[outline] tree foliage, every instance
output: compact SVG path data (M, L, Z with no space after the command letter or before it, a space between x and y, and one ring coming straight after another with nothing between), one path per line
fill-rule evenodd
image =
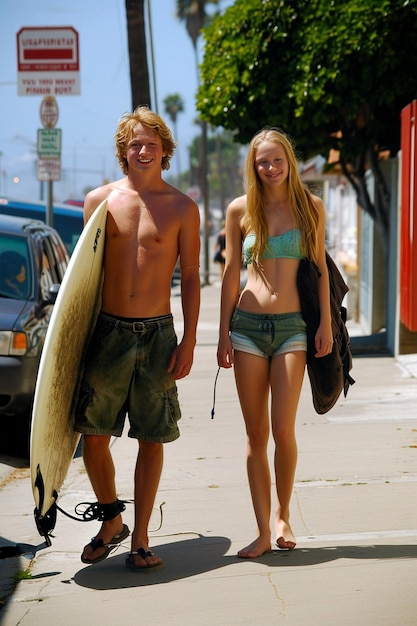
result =
M339 152L341 167L356 189L360 204L376 221L384 244L387 238L388 226L388 196L378 164L379 156L384 149L395 155L400 146L400 110L417 96L417 73L414 68L417 55L417 0L237 0L234 4L204 29L205 53L201 68L201 83L197 96L197 107L202 117L210 123L234 131L238 140L245 144L256 131L266 125L281 127L295 139L305 158L319 153L327 157L331 147ZM373 170L379 189L375 203L370 200L365 184L365 172L368 167Z
M173 93L175 94L170 94L165 97L163 101L164 107L164 112L169 115L171 121L175 124L177 120L177 114L184 111L184 101L179 93Z
M241 167L242 163L241 148L234 140L232 132L216 130L217 132L208 132L207 145L207 174L210 190L210 203L220 207L223 213L227 204L235 197L243 193ZM201 151L201 136L196 136L189 148L191 170L189 174L191 186L199 183L198 169Z
M197 49L197 42L201 32L201 30L210 18L211 19L206 10L208 5L218 5L219 0L177 0L176 5L177 15L180 21L184 21L186 26L187 31L192 41L194 48Z

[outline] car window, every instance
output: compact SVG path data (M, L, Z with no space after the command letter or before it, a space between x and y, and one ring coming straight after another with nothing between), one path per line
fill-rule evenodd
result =
M67 253L64 247L60 244L58 239L57 239L52 232L48 237L43 238L41 243L42 261L42 270L40 280L42 298L46 300L48 295L48 291L52 284L61 284L65 270L67 266Z
M16 237L4 233L0 233L0 296L5 297L26 300L30 295L32 291L32 276L28 245L27 239L22 237Z
M51 232L49 236L50 241L48 241L48 249L50 250L51 260L51 265L53 265L55 269L56 282L61 283L68 263L68 253L66 249L62 244L59 239L54 232Z
M41 292L43 300L47 300L48 295L48 291L52 284L60 282L57 274L54 256L50 245L47 239L44 238L41 243L42 263L42 267L40 281Z

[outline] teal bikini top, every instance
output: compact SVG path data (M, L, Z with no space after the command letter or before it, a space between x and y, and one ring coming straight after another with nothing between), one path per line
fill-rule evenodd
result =
M301 251L300 240L301 242L301 234L300 229L297 228L287 231L281 235L268 238L268 244L265 249L261 260L272 259L276 259L285 258L299 260L305 258L304 254ZM246 237L243 243L243 251L246 264L248 265L252 263L252 250L255 239L255 234L251 233L246 236Z

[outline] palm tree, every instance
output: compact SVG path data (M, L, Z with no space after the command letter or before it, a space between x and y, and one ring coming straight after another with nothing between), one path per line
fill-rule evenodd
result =
M174 93L167 96L163 101L164 107L164 111L170 118L174 126L174 132L176 141L178 141L177 114L184 111L184 103L181 97L178 93ZM180 157L179 152L177 152L178 180L180 180L181 167L180 164Z
M180 21L185 21L187 31L192 41L194 49L196 61L197 80L198 84L200 83L198 51L197 44L201 31L208 19L208 15L206 12L206 5L211 4L218 5L220 0L177 0L177 15ZM209 285L209 202L207 172L207 122L201 121L201 137L200 172L200 183L204 206L204 284Z
M206 24L210 18L209 14L206 11L206 6L211 4L217 6L220 4L220 0L177 0L177 16L180 20L186 22L186 28L189 35L193 42L193 45L196 46L201 30Z
M132 106L133 109L140 104L151 106L151 102L147 56L145 27L144 10L144 4L145 0L125 0L127 27L130 70Z

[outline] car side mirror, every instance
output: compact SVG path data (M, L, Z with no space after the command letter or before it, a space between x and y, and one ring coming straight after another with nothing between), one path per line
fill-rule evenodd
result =
M45 304L54 304L56 300L60 286L60 284L55 283L50 286L48 290L47 295L45 302Z

